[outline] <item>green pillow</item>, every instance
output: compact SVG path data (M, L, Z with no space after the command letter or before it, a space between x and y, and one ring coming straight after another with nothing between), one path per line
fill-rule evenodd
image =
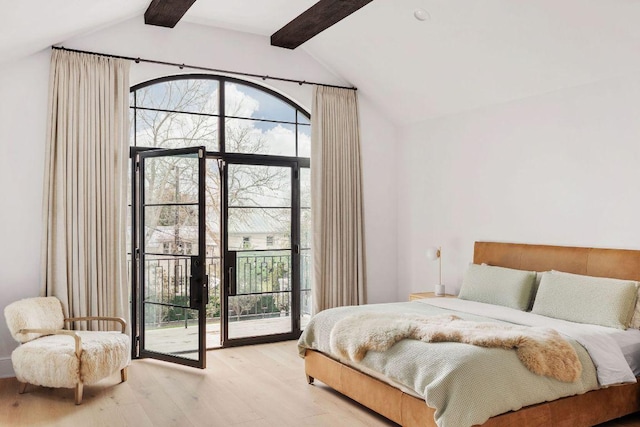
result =
M465 273L458 298L504 306L520 310L528 310L536 276L535 272L485 265L471 264Z
M534 301L532 312L540 315L582 323L601 325L621 329L627 329L636 303L638 283L634 281L594 277L553 271L544 273Z

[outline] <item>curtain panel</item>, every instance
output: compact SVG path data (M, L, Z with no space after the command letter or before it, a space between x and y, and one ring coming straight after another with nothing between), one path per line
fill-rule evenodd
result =
M311 121L311 167L313 242L313 290L314 314L325 309L339 306L364 304L366 300L365 255L361 160L357 93L353 90L314 86Z
M49 110L43 204L42 276L42 295L57 296L61 300L68 316L117 316L129 319L126 246L127 208L127 182L129 115L129 61L87 54L52 50L49 89Z

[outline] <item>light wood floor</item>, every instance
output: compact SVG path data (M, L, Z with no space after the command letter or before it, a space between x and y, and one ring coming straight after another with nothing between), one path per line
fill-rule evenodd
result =
M303 360L298 357L295 342L287 342L208 351L207 370L192 369L152 360L136 360L131 363L127 383L118 384L119 375L114 376L96 385L85 387L83 404L76 407L72 389L50 389L28 385L26 394L18 395L16 379L0 379L0 426L155 426L244 426L248 427L299 426L397 426L317 382L313 387L307 384L304 375ZM602 425L607 427L640 426L640 414Z

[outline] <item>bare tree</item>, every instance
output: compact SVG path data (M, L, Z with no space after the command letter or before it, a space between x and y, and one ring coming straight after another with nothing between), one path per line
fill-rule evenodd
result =
M138 146L165 148L176 148L205 145L208 150L215 151L218 145L218 119L210 114L217 114L218 88L209 79L169 81L136 91L136 105L145 108L137 110L136 133ZM147 188L153 193L148 196L159 202L186 202L197 197L196 175L191 167L183 161L181 167L179 158L164 158L157 161L147 162L145 177ZM279 194L288 181L283 168L233 167L228 171L228 198L230 206L258 206L261 197ZM225 118L225 130L227 151L251 154L264 152L267 141L262 132L257 132L254 121L231 118ZM207 239L219 248L220 176L217 162L211 161L207 168L206 180L207 208ZM236 97L227 100L226 116L250 116L252 111L259 107L256 101L246 96L236 96L240 91L235 91ZM187 212L182 212L176 216L159 209L146 216L147 225L159 224L168 225L170 216L176 217L175 226L187 225L191 221ZM234 220L247 223L247 213L243 211L233 211ZM180 194L175 194L177 184L180 188ZM155 231L149 227L149 233Z
M135 91L135 133L138 146L170 149L204 145L208 151L219 151L219 89L217 80L198 79L171 80ZM149 158L145 164L145 175L146 201L156 203L187 203L197 200L198 189L195 161L180 157ZM290 180L285 168L254 167L247 165L234 165L228 169L227 194L229 206L259 206L263 200L277 198L284 194ZM248 119L259 107L258 101L237 90L231 90L226 95L225 142L226 151L247 154L266 153L269 142L255 121ZM197 228L197 209L185 206L159 206L145 210L146 236L147 243L164 239L173 241L173 252L184 244L192 245L196 253L197 236L187 231ZM221 243L220 239L221 177L217 160L208 158L206 174L206 243L214 247L213 257L220 257ZM240 296L229 299L234 301L232 308L238 317L257 303L258 296ZM250 230L252 209L231 209L229 221L236 224L243 224ZM269 215L278 222L282 212L277 210L261 210L261 214Z
M239 295L237 296L229 297L229 307L234 311L237 320L240 320L240 316L246 311L248 311L255 307L258 302L259 302L261 297L258 295Z

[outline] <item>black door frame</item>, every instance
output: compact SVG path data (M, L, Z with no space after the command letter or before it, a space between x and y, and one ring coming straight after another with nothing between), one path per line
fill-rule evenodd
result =
M204 369L206 365L206 306L208 302L208 286L205 268L206 249L205 230L205 196L206 152L205 147L194 147L175 149L136 148L132 147L130 151L132 162L132 222L132 262L131 266L132 282L132 337L133 343L132 358L151 358ZM189 309L198 310L198 359L190 359L178 356L145 349L145 339L144 328L140 321L144 319L144 299L145 269L140 267L145 257L144 239L145 201L144 159L165 156L194 155L198 155L198 255L191 257L192 261L190 266L191 274L189 282L190 293Z
M219 151L206 152L206 159L214 158L222 160L223 164L227 162L247 162L247 164L261 164L268 165L281 162L295 164L292 176L294 180L292 187L294 193L293 204L297 207L292 207L292 274L292 317L293 327L291 333L282 335L243 338L229 341L222 340L221 347L295 339L301 334L300 325L301 303L300 299L301 281L300 221L301 217L300 198L300 168L310 168L310 159L306 157L229 153L226 149L225 120L219 120L218 129ZM250 81L227 76L207 74L182 74L153 79L136 85L131 88L134 100L133 111L144 106L138 106L135 100L137 90L155 84L172 80L195 79L210 79L219 81L219 111L208 115L226 118L225 105L225 88L227 82L249 86L269 94L290 105L296 110L296 119L291 124L307 126L310 116L302 107L292 100L271 89ZM132 290L131 300L132 304L132 357L137 359L139 344L135 337L139 327L135 311L140 299L135 290L138 268L135 253L135 239L132 238L131 260ZM222 247L220 252L221 272L220 300L221 304L221 338L228 321L225 293L227 287L225 281L224 254L226 246L223 222L226 222L227 210L221 213L220 229ZM135 160L135 153L158 149L154 148L131 146L131 158ZM221 181L221 200L226 205L226 177ZM132 215L132 236L137 236L137 231L134 215ZM132 161L132 178L135 178L135 161ZM298 138L296 130L296 153L298 153ZM306 118L307 122L300 121L298 117ZM168 112L182 112L184 111L162 110ZM256 119L268 122L272 120ZM136 179L131 179L133 186ZM134 127L134 142L136 132ZM136 203L132 199L132 206Z
M300 323L300 315L301 311L300 300L301 279L300 272L300 181L299 176L300 162L297 158L284 157L235 154L222 155L224 161L223 180L224 193L222 199L222 210L221 214L223 251L222 250L221 274L222 282L220 299L221 303L221 333L222 347L228 347L273 342L296 339L301 335ZM229 339L228 329L229 321L228 299L230 292L229 258L228 237L228 199L227 195L228 169L229 164L238 165L249 165L287 167L291 169L291 231L290 235L291 275L291 331L286 333L274 334Z

